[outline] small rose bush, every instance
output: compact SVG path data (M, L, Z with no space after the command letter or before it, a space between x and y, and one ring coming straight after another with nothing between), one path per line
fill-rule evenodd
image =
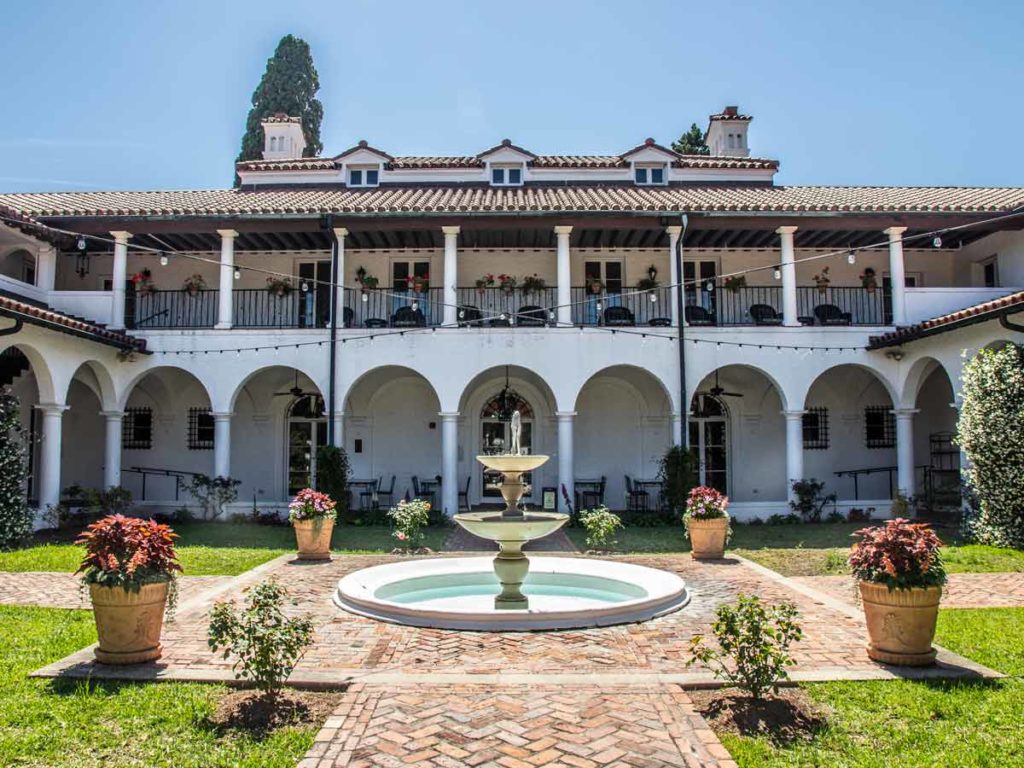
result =
M334 520L337 514L336 509L336 503L327 494L316 491L309 487L300 491L289 504L289 521L293 523L297 521L312 520Z
M579 519L586 532L586 546L591 549L604 549L616 543L614 537L616 532L624 527L620 517L611 511L603 504L593 509L582 510L579 515Z
M402 500L388 511L388 516L394 528L393 535L402 547L409 549L419 548L424 540L424 529L429 523L431 504L427 501L418 498L410 501Z
M848 561L855 578L866 581L886 584L891 589L909 589L915 587L941 586L946 580L946 574L940 551L942 544L938 537L927 524L911 522L902 518L896 518L883 525L861 529L852 535L860 539L852 548Z

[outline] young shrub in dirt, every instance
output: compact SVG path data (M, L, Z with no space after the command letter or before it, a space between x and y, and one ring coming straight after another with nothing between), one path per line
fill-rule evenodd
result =
M289 618L285 615L284 606L288 596L287 591L276 579L272 578L246 590L247 599L244 608L238 609L230 603L217 602L211 611L208 632L208 645L214 652L223 649L223 657L235 656L233 667L236 678L250 680L267 700L275 701L289 675L307 648L312 644L314 625L309 617Z
M580 521L586 531L586 546L593 550L604 550L616 543L615 538L616 532L624 527L619 516L611 511L603 504L593 509L580 511Z
M959 415L956 441L963 449L969 460L963 474L978 504L977 513L969 520L968 531L982 543L998 546L1024 548L1024 466L1024 351L1018 346L1010 344L998 350L982 350L963 367L963 402Z
M0 393L0 550L16 546L28 538L32 531L32 512L28 505L25 493L26 467L26 449L22 432L19 402L7 386Z
M431 503L421 499L414 499L410 501L402 500L388 511L388 516L394 528L393 535L402 548L412 551L417 549L422 545L425 535L423 530L430 522Z
M212 520L221 516L226 506L236 500L238 496L237 488L241 481L226 477L211 477L204 474L194 474L187 483L180 481L185 489L195 500L201 511L203 520Z
M712 629L718 644L718 649L708 646L703 635L697 635L691 640L690 651L693 657L687 663L688 667L699 662L710 669L716 677L747 692L755 699L761 700L768 691L778 692L780 682L789 678L786 667L794 665L789 649L791 644L802 639L802 630L798 622L799 614L794 604L788 601L775 605L765 605L759 597L740 594L735 605L724 604L718 608Z

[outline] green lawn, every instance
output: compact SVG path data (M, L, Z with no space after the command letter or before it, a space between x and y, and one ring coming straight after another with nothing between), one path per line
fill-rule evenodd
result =
M96 641L93 619L89 612L51 609L0 606L0 766L66 766L74 768L116 768L132 766L174 766L178 768L210 768L234 766L292 768L312 743L317 728L311 726L278 730L261 740L241 731L221 731L209 721L218 700L228 690L221 686L177 683L141 684L102 682L62 682L27 679L27 673Z
M237 575L279 555L295 549L294 533L289 526L262 526L249 523L186 523L172 526L180 537L177 542L180 559L187 575ZM9 552L0 552L0 571L75 571L81 559L81 549L66 541L55 543L44 543ZM332 546L336 552L349 554L389 552L396 546L389 527L383 526L345 526L336 526L332 539ZM426 545L436 550L441 547L448 532L445 528L429 528ZM66 539L74 539L69 533Z
M1024 679L1024 609L942 610L936 640L946 647L1016 678L992 682L922 682L896 681L816 684L804 686L812 698L833 710L826 727L809 741L780 746L766 739L721 734L722 740L742 768L784 768L830 766L846 768L884 768L902 766L976 768L1024 766Z
M734 525L729 550L788 576L808 576L847 573L846 559L854 531L864 527L862 523L770 525ZM953 531L943 530L939 533L951 544L943 550L948 572L989 572L1024 571L1024 551L958 543ZM628 527L617 534L618 543L613 549L620 552L658 553L688 552L690 548L681 524L676 526ZM569 536L580 549L585 549L585 533L582 528L568 529Z

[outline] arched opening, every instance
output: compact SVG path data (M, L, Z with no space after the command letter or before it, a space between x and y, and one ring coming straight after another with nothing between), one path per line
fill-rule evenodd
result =
M105 489L107 484L105 474L105 442L106 424L103 414L105 400L108 404L112 396L112 391L104 371L86 362L76 371L69 384L66 400L68 407L62 419L61 489L76 485L84 489Z
M921 470L918 491L929 510L935 513L953 512L961 508L960 450L954 441L957 427L957 414L952 384L943 366L936 361L930 359L923 362L924 368L914 399L914 455Z
M22 248L17 248L4 255L0 262L0 275L8 277L31 285L35 285L36 275L36 258L29 250Z
M501 454L511 449L511 424L514 412L519 412L522 426L520 441L520 451L527 454L532 452L534 425L535 418L533 408L528 401L511 386L507 380L505 387L484 404L480 414L481 436L480 452L484 454ZM501 497L500 489L503 481L502 474L480 465L481 496L483 501L498 501ZM527 489L523 496L532 496L532 473L526 473L521 478Z
M26 452L27 476L25 491L26 497L32 505L38 505L41 431L41 420L39 411L36 406L40 403L40 384L37 378L37 370L23 350L16 346L9 346L0 353L0 386L9 386L13 395L18 398L21 416L20 420Z

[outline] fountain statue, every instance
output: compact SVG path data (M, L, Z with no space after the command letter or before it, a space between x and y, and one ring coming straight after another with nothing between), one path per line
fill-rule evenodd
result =
M460 513L454 516L456 523L474 535L496 542L500 549L493 562L494 571L501 585L501 592L495 598L495 608L526 610L529 606L528 597L522 593L522 585L529 570L529 559L521 550L526 542L551 534L568 522L568 514L553 512L525 512L518 506L525 490L522 475L538 468L549 460L547 455L523 455L521 445L522 421L520 411L512 412L510 450L506 454L476 456L477 460L486 467L502 473L501 493L507 507L499 515L489 511Z

